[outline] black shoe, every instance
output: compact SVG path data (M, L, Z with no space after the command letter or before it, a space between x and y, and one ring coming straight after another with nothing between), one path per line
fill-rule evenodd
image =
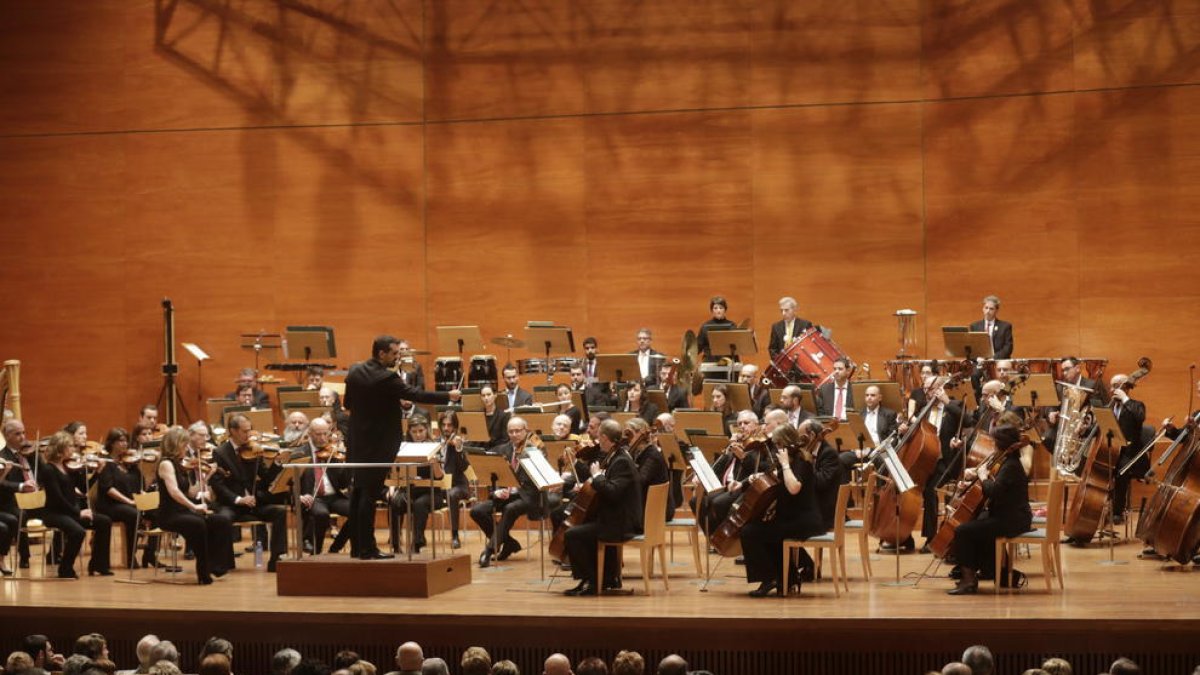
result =
M621 578L606 580L603 584L603 590L610 591L621 590L623 586Z
M212 576L207 576L203 577L198 577L198 585L210 585L214 583L214 580Z
M69 570L59 570L58 578L69 579L77 579L79 578L78 574L72 569Z
M427 545L427 541L422 539L414 542L413 545L413 550L414 554L419 554L421 549Z
M255 547L252 543L251 545L244 548L244 552L248 553L252 553L255 551Z
M194 560L195 557L194 552L189 551L185 551L184 556L183 556L185 560ZM235 553L234 556L239 558L242 554L240 553Z
M481 553L478 560L480 568L485 568L489 567L493 553L490 545L487 545Z
M745 565L745 560L744 556L737 556L735 559L734 563L737 565Z
M921 547L918 552L922 554L929 554L933 553L927 540Z
M454 536L451 541L451 549L457 549L461 548L461 544L460 539L456 536Z
M114 574L111 570L94 568L89 567L87 571L89 577L94 576L113 576Z
M759 598L766 597L779 588L779 583L773 580L764 582L756 589L748 593L749 596Z
M1013 588L1017 589L1024 588L1028 582L1028 577L1022 572L1018 570L1014 570L1010 573L1003 573L1000 583L1000 588Z
M952 568L948 574L949 579L960 580L962 577L962 567L957 565Z
M270 573L275 573L277 570L277 565L280 558L273 557L268 560L267 571Z
M305 553L310 554L314 554L314 547L312 541L305 541L303 545L303 549Z
M947 595L966 595L977 594L978 590L978 582L967 584L960 581L954 589L947 591Z
M497 560L503 561L510 557L513 554L522 550L521 544L515 540L509 539L502 544L499 554L497 556Z
M29 569L29 561L28 557L24 557L19 559L19 563L18 565L19 569Z
M564 595L569 596L593 596L597 594L594 584L590 581L585 580L575 587L564 591Z
M799 568L798 569L798 573L793 577L803 582L815 582L815 571L813 566L804 566Z
M886 552L891 551L896 551L896 545L890 542L881 542L879 548L880 551Z
M1113 525L1124 525L1126 521L1124 515L1118 515L1113 518Z
M375 552L365 553L358 557L361 560L376 560L395 559L395 554L387 553L381 551L373 551Z

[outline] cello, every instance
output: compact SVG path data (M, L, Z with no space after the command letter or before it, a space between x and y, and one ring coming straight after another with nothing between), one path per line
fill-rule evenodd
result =
M564 510L564 519L555 530L547 549L550 559L563 563L568 562L565 539L567 530L574 526L584 524L594 517L595 510L598 506L597 493L590 479L581 484L575 496ZM600 456L593 455L589 457L584 451L590 448L581 448L579 457L585 461L598 461L602 469L606 469L609 460L616 451ZM650 433L648 432L631 433L628 438L623 438L622 443L628 447L634 447Z
M976 518L984 503L985 499L982 481L977 476L958 490L948 506L948 514L929 543L930 548L936 558L943 559L951 552L957 527ZM1029 444L1028 435L1022 434L1018 442L1009 448L995 449L981 462L977 466L986 466L989 472L1012 451Z
M922 512L924 483L929 479L941 456L941 444L938 429L927 419L936 402L933 390L957 385L973 372L973 365L969 362L963 362L963 368L939 385L931 386L927 396L927 401L908 430L896 444L896 453L915 484L915 488L900 494L892 481L885 481L872 497L875 501L872 507L872 517L868 533L883 542L898 546L911 535Z

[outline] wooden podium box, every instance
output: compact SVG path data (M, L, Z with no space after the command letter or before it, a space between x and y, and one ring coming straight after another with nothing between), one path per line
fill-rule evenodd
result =
M281 596L410 597L427 598L471 583L471 557L462 553L434 560L414 558L411 562L401 556L391 560L365 561L327 553L314 556L306 556L300 560L280 560L277 571L277 594Z

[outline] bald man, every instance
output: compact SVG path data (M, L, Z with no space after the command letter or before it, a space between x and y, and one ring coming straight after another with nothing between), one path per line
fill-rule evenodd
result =
M543 675L574 675L569 659L564 655L560 653L556 653L551 655L545 660L544 665Z
M420 675L424 659L422 647L417 643L412 641L408 641L399 646L397 650L395 660L399 675Z

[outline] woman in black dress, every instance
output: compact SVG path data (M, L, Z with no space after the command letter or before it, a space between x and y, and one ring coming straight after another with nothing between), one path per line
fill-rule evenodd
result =
M220 577L233 568L232 525L228 517L211 512L206 505L206 495L200 485L191 483L188 472L183 465L183 456L190 436L185 429L177 427L166 432L162 442L162 457L157 470L160 503L158 511L159 528L181 534L195 555L197 579L200 584L212 584L213 575Z
M809 439L790 425L781 425L772 432L771 438L777 448L774 459L776 476L780 484L774 518L767 522L758 521L747 523L742 531L741 538L748 582L759 582L759 587L748 594L753 597L764 597L778 589L781 594L783 540L788 539L807 539L825 532L817 500L812 454L807 448ZM811 433L817 433L817 425L807 425ZM793 577L799 583L799 575Z
M645 385L640 381L632 381L625 392L626 401L623 408L624 412L634 412L649 425L653 424L659 413L657 405L650 401L645 393Z
M94 533L91 559L88 565L88 575L111 576L109 557L112 521L107 516L79 506L80 495L76 490L77 481L66 464L74 443L72 435L65 432L57 432L51 438L45 454L46 463L38 477L41 488L46 491L46 503L41 517L47 526L60 530L64 538L63 552L59 560L58 577L63 578L79 578L73 568L88 529L92 529Z
M123 523L125 535L124 539L126 559L133 568L138 568L134 553L135 535L139 515L132 495L143 491L142 476L140 469L140 453L135 449L131 449L128 435L124 429L118 427L108 430L104 447L113 463L99 472L96 502L96 511L107 516L115 523ZM143 553L142 566L149 566L155 564L156 539L148 539ZM143 519L149 519L150 514L143 514Z

